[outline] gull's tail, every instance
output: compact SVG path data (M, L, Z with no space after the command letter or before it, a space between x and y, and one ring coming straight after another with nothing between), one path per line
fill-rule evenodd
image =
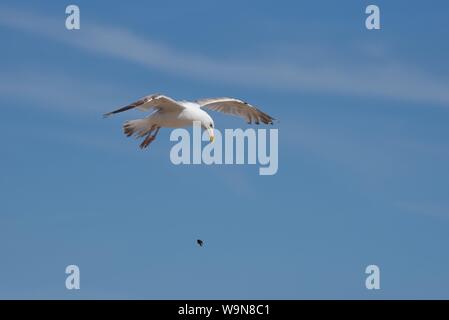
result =
M124 134L129 137L135 134L138 137L142 137L151 132L153 128L153 125L150 119L146 118L147 119L143 119L131 120L124 123L123 128Z

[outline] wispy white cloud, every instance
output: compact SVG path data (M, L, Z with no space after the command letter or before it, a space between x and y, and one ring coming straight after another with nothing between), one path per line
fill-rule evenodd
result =
M420 215L436 217L437 218L442 218L446 220L449 219L449 205L440 203L416 202L406 202L402 201L395 204L400 209L407 212Z
M4 97L14 97L14 99L23 102L29 106L39 105L39 107L73 113L93 113L99 116L108 109L116 105L118 101L124 100L120 96L120 89L110 84L106 84L71 76L48 70L45 73L38 69L28 70L5 71L0 74L0 94Z
M0 25L9 28L39 35L46 38L96 54L106 55L134 63L152 70L159 70L180 76L203 80L211 80L265 89L308 92L390 98L408 101L431 103L447 106L449 102L449 83L447 79L440 79L426 72L410 66L404 65L399 61L391 61L387 64L370 63L369 54L364 62L359 59L355 62L348 59L335 59L330 51L322 50L326 54L309 56L299 55L300 59L295 59L289 54L286 60L280 59L273 60L259 58L226 60L212 57L196 52L188 52L178 48L143 37L123 28L83 23L82 28L69 36L60 20L14 10L2 8L0 12Z
M391 182L393 178L399 180L410 175L410 170L418 174L426 169L427 163L432 163L434 168L444 168L444 164L449 160L449 151L446 142L433 136L419 138L411 137L404 133L367 123L361 128L354 128L348 127L347 123L337 123L333 124L317 121L296 119L292 120L286 120L281 122L282 128L281 143L285 144L284 150L300 157L306 153L309 157L313 157L335 166L350 170L356 173L358 177L372 181Z

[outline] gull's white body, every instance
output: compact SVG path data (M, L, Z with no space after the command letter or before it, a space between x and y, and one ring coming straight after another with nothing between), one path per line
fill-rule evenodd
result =
M258 125L260 121L266 124L273 124L274 118L243 101L232 98L219 98L201 99L194 102L188 101L178 101L166 96L158 94L154 94L145 97L131 104L114 111L104 114L107 116L136 108L142 111L148 111L152 109L156 110L146 118L128 121L123 126L124 132L127 136L136 135L140 137L146 136L145 140L140 146L143 148L147 147L155 138L160 128L164 127L171 128L178 128L192 126L194 122L198 121L204 129L208 130L212 142L214 137L214 122L210 115L201 108L203 108L243 117L250 123L253 121ZM156 133L152 134L154 130Z
M209 122L213 124L213 120L208 113L201 109L199 104L193 102L183 101L177 101L180 105L184 106L184 109L173 111L165 111L162 109L157 110L144 120L146 120L150 126L154 124L161 127L174 128L187 127L192 125L194 121L202 122Z

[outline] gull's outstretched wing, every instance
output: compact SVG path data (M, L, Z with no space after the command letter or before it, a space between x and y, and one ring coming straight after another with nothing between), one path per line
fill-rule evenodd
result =
M273 124L274 118L265 113L253 106L239 99L223 97L224 98L214 98L202 99L195 101L201 106L199 107L237 116L239 116L247 120L248 123L253 123L258 124L262 122L266 124Z
M110 116L110 115L126 111L132 109L136 108L142 111L147 111L151 109L157 109L165 111L179 111L185 108L183 106L173 99L164 95L158 94L152 94L154 95L149 95L142 98L128 105L113 111L104 114L104 117Z

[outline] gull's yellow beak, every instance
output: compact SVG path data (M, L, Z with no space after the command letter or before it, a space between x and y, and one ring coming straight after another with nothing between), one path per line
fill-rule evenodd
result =
M213 128L209 128L207 129L210 137L210 142L213 142L215 138L214 136L214 132Z

